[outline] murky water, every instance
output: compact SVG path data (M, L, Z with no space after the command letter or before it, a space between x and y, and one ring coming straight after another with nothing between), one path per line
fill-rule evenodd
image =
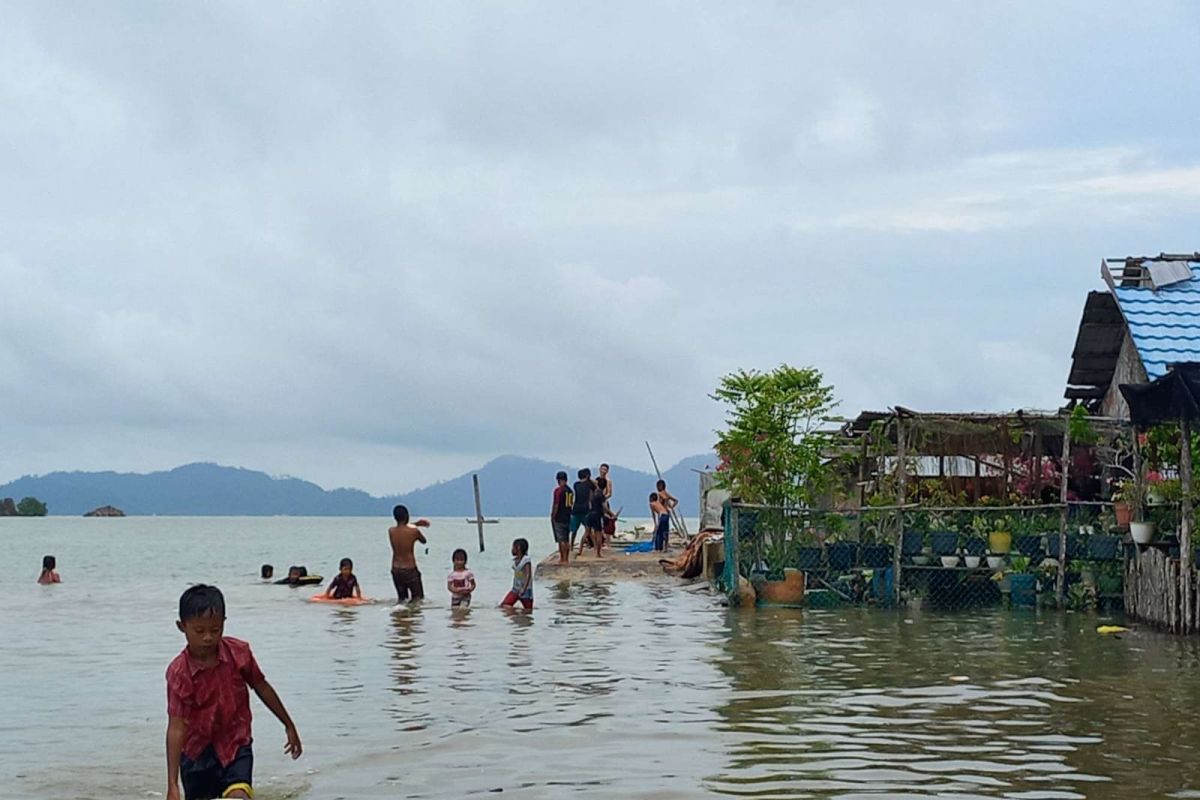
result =
M0 561L8 577L0 592L0 796L24 798L152 797L163 792L164 667L184 643L173 625L178 594L191 581L214 581L227 592L230 634L246 638L299 725L307 752L297 763L282 756L282 728L255 699L256 781L261 798L460 797L497 794L533 797L1029 798L1200 797L1200 645L1141 632L1113 639L1095 634L1098 618L1072 614L912 614L861 610L729 612L708 597L657 584L537 586L533 615L507 615L490 606L507 590L507 542L527 535L540 555L552 548L543 520L507 520L489 530L489 552L471 557L482 587L469 614L451 614L443 587L452 547L472 545L475 530L456 520L435 521L429 555L421 555L430 604L394 614L388 604L340 610L304 602L309 592L257 584L257 565L301 563L330 572L339 557L351 556L368 595L390 595L384 519L60 519L0 520ZM57 554L65 583L49 588L33 584L43 553Z

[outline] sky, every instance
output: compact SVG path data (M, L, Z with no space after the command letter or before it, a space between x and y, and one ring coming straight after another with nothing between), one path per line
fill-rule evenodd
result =
M416 488L510 453L585 465L606 461L647 470L646 439L664 466L711 447L723 412L708 396L724 373L785 363L817 366L835 387L843 415L898 405L927 410L1058 408L1086 292L1100 287L1101 258L1199 250L1200 140L1191 129L1200 98L1200 61L1185 44L1200 35L1200 8L1191 3L764 3L658 3L5 3L0 25L0 481L62 469L146 471L206 460L385 494Z

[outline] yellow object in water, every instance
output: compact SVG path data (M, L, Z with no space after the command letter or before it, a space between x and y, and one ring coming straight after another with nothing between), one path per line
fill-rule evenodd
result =
M1111 625L1105 625L1103 626L1098 626L1096 630L1097 634L1113 634L1126 632L1130 629L1121 626Z

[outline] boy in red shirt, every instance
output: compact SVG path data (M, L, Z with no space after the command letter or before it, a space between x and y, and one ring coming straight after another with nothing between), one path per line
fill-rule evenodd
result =
M251 688L284 725L287 741L283 751L298 759L303 749L295 726L272 686L266 680L245 641L223 635L225 608L223 595L217 587L201 584L190 587L180 598L178 629L185 634L187 645L166 670L168 723L166 736L167 800L178 800L181 778L187 800L207 800L211 798L251 798L253 755L251 744L251 716L247 688Z

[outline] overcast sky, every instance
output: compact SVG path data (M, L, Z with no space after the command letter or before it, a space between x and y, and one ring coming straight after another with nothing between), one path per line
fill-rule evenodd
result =
M202 459L385 493L455 475L501 453L648 468L643 439L668 463L710 447L721 413L707 396L722 373L738 368L815 364L834 382L846 413L898 404L929 410L1058 406L1085 293L1098 287L1101 257L1200 249L1200 146L1193 117L1200 104L1199 13L1192 3L683 3L28 3L5 3L0 24L0 480L59 469L155 470Z

